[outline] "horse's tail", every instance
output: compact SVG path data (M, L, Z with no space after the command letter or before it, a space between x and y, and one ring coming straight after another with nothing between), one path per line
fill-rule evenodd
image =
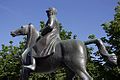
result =
M84 44L87 45L92 44L96 44L96 45L100 44L101 40L99 39L93 39L85 41L84 40Z
M107 51L105 46L102 40L100 39L90 39L92 40L84 41L85 46L86 45L92 44L96 44L96 46L97 46L99 50L103 57L104 56L109 56L108 51Z

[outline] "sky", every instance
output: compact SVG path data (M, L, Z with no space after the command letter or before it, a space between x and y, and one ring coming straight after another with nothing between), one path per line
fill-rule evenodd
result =
M0 0L0 47L2 43L3 44L6 44L7 46L10 40L14 41L14 45L18 45L19 41L22 40L23 37L14 37L16 38L11 37L10 32L17 29L18 28L20 28L20 26L25 25L29 23L32 23L38 29L36 30L40 30L39 25L40 25L40 21L47 21L47 16L45 11L50 7L55 7L57 10L57 16L58 20L62 25L64 29L68 31L72 31L72 33L77 35L78 37L76 38L82 41L88 40L89 33L90 34L95 34L97 38L102 38L100 37L106 36L104 31L101 26L102 23L108 22L114 19L114 15L115 13L114 9L117 5L118 0Z

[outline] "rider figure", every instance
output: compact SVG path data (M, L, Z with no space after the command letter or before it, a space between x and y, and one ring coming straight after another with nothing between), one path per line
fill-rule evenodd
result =
M36 53L39 53L37 57L44 57L49 56L49 55L54 53L55 51L55 46L58 41L61 40L59 34L59 24L56 17L57 11L55 8L50 8L47 10L46 11L48 18L48 20L45 26L41 31L41 35L40 36L37 40L35 45L33 47ZM36 62L35 61L34 57L32 57L32 64L27 66L23 66L29 68L33 70L35 69ZM25 54L30 50L31 50L32 47L27 49L24 51L24 55Z
M54 30L56 30L58 35L59 33L59 24L56 17L57 13L57 10L54 8L50 8L47 10L46 11L48 19L48 20L45 26L41 31L41 35L44 36L48 33L50 32L54 32Z
M62 39L60 39L59 30L59 24L56 17L57 13L57 10L54 8L50 8L47 10L46 11L48 19L47 24L46 22L45 26L41 31L41 35L38 39L36 45L36 46L40 46L41 48L42 49L37 49L37 47L35 47L36 51L36 53L41 53L37 55L39 55L39 57L44 57L50 55L50 54L55 52L55 46L56 42L57 42Z

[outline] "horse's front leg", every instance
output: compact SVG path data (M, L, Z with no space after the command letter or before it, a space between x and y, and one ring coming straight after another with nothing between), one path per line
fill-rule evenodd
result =
M29 68L25 68L23 65L21 72L20 73L20 80L28 80L29 78L29 77L31 70Z
M28 68L34 71L36 66L36 63L35 58L32 57L31 61L32 59L32 64L28 65L24 65L24 68Z
M23 64L20 76L20 80L28 80L30 72L33 70L35 70L36 64L35 60L32 56L32 48L29 47L23 52L22 57L22 66ZM31 50L31 51L30 52L30 50Z
M29 78L30 73L33 69L34 71L36 66L35 60L36 59L32 58L33 60L33 64L29 65L23 65L22 68L20 75L20 80L28 80Z
M22 54L22 60L23 64L26 64L27 60L26 60L28 56L28 52L29 54L30 50L33 50L29 47L27 48L26 48L24 52Z

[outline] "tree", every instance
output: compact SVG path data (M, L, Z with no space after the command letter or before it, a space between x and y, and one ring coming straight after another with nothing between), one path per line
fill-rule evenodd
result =
M102 26L104 31L105 31L106 35L107 36L100 38L108 45L106 46L108 51L110 54L115 53L118 57L118 67L113 67L113 65L111 65L112 69L110 70L108 69L110 65L109 66L105 66L107 65L107 63L103 65L103 66L98 63L96 65L96 62L93 63L95 63L94 65L89 63L91 62L89 60L88 67L88 71L89 69L92 76L93 74L94 80L103 80L101 79L108 80L119 80L120 76L120 68L119 70L120 66L120 52L119 54L120 50L120 2L118 2L118 6L115 7L115 11L114 20L108 22L101 25ZM88 37L90 38L94 38L93 34L92 36ZM93 51L92 49L90 52ZM97 73L96 75L94 74ZM95 53L97 53L96 51ZM98 53L99 55L99 52Z
M22 55L21 54L24 50L24 43L22 42L20 42L18 47L14 46L13 45L13 41L8 42L11 44L7 46L3 44L2 45L2 50L0 50L0 80L9 80L7 79L12 80L18 79L20 72L20 67L21 63L20 60L20 56L18 55Z
M114 19L113 20L108 22L101 25L105 31L105 32L107 36L106 37L102 37L102 39L105 43L109 44L107 47L108 51L110 54L115 53L118 57L118 67L112 68L114 69L106 72L104 73L107 73L103 76L106 77L103 79L108 80L114 80L112 79L117 80L119 80L120 76L120 68L119 70L120 66L120 2L118 2L118 4L115 8L115 12Z

